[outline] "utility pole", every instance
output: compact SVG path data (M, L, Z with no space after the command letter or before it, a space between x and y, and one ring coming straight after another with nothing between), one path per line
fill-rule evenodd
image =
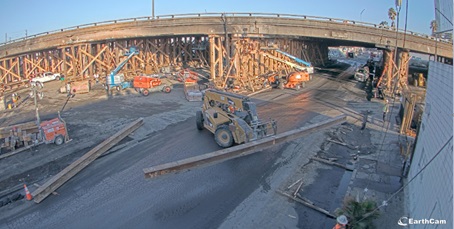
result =
M152 16L153 20L155 17L154 4L154 0L152 0Z
M5 33L5 44L8 40L7 39L7 33Z
M25 37L26 39L28 35L28 31L26 29L25 31Z
M38 127L40 124L40 119L38 107L37 100L37 96L38 96L36 88L37 87L36 85L32 87L34 98L34 102L36 115L37 123Z

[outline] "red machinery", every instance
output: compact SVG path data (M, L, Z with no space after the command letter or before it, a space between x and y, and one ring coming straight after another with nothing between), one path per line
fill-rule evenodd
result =
M60 145L65 142L67 141L67 134L65 122L60 118L54 118L54 119L47 121L41 122L40 127L42 131L42 138L43 142L47 144L51 143L55 143L56 145Z
M170 93L172 89L171 87L172 83L166 78L158 75L153 75L149 76L143 75L142 76L138 76L134 77L133 83L133 87L140 92L143 96L148 96L150 92L159 91L161 91L166 93Z
M65 122L60 116L51 120L41 122L39 126L33 121L25 123L16 124L12 126L0 127L0 153L6 151L13 151L22 149L23 150L43 143L47 144L54 143L57 145L60 145L70 140L69 139Z
M300 88L305 86L305 82L309 81L311 78L308 72L306 71L297 71L299 72L294 72L289 74L289 75L283 77L277 76L279 75L274 74L268 77L268 80L271 85L274 86L278 87L282 89L285 88L289 88L300 89Z

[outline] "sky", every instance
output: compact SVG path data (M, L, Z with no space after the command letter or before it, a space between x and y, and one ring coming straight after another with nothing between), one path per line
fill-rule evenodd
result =
M151 16L152 0L0 0L0 42L5 42L5 32L8 39L14 39L39 33L84 24L117 19L147 16ZM301 15L326 17L368 22L378 24L382 21L387 21L391 24L387 14L389 8L395 6L395 0L273 0L155 0L155 15L214 12L241 12L295 14ZM414 32L430 34L430 23L435 17L434 0L409 0L407 29ZM404 28L405 14L405 4L406 0L402 0L403 4L400 14L400 28Z

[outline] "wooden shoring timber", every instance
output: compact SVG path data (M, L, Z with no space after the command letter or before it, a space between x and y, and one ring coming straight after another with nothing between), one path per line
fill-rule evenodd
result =
M65 50L64 51L65 60L64 58L65 65L69 66L70 67L66 69L66 74L69 75L76 75L76 70L77 60L74 56L74 47L71 46L64 49L61 51Z
M95 160L104 153L138 128L143 124L143 120L144 119L140 118L125 127L118 132L107 139L88 152L80 158L71 164L61 171L32 193L33 198L35 203L39 203L42 201L53 192Z
M228 160L256 153L283 143L288 142L319 131L338 124L344 123L346 120L346 116L342 115L337 117L296 129L258 140L232 147L220 150L214 152L193 157L152 167L143 169L145 178L151 178L166 174L190 170L190 169L203 166L216 164Z
M225 56L225 51L222 40L222 37L213 35L209 35L209 48L210 66L210 70L211 78L216 81L217 80L226 80L228 75L231 70L224 72L223 60ZM229 69L231 69L230 66L233 67L233 63L229 64Z
M399 84L398 85L399 91L406 90L408 89L408 78L409 62L410 58L409 51L407 50L401 50L399 57L399 69L398 80Z
M38 58L33 58L34 55L33 54L31 59L25 58L25 62L27 62L32 65L32 66L31 70L27 73L26 74L26 78L30 78L28 77L35 73L38 72L34 70L38 69L38 71L44 72L47 70L42 67L41 66L42 61L43 63L44 57L40 57L37 59ZM35 74L34 76L36 76Z
M19 58L18 57L12 58L4 60L2 62L0 65L0 70L4 71L2 77L0 81L7 83L12 82L13 82L13 78L20 80L21 76L16 73L13 71L15 67L16 68L16 72L18 72L18 68ZM9 78L7 77L10 76Z
M404 109L404 113L400 130L400 133L406 135L410 132L411 124L414 115L414 111L416 104L416 94L413 94L407 90L403 93L404 101L403 100L404 104L403 103Z
M217 51L217 56L216 60L218 67L218 69L217 74L220 75L224 72L223 60L224 56L224 51L225 51L222 39L224 39L221 37L217 37L217 46L216 46L218 50Z
M90 62L87 63L80 73L81 74L83 75L84 73L95 61L98 62L107 68L109 66L100 60L99 59L104 52L105 51L107 50L108 46L104 46L96 55L97 56L94 56L87 52L83 50L80 51L84 53L84 54L90 58L91 58Z

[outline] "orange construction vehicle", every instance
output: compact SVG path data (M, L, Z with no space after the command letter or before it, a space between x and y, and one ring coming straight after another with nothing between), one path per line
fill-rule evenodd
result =
M150 92L161 91L166 93L170 93L172 89L172 87L171 89L172 83L165 76L155 75L149 75L151 76L144 75L140 75L142 76L138 76L134 77L133 83L133 87L140 92L143 96L148 96Z
M306 71L299 71L291 73L289 75L281 76L277 74L273 74L267 78L272 87L277 87L283 89L285 88L300 89L305 86L305 82L309 81L311 78L308 72Z

